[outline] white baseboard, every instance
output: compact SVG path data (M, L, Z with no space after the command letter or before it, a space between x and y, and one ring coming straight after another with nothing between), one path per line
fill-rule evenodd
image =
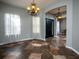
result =
M36 38L28 38L24 39L17 40L10 42L11 41L7 42L0 43L0 45L8 44L9 43L21 41L27 40L38 39ZM40 39L45 41L46 40L42 38L38 38Z
M27 38L25 39L21 39L12 41L4 42L0 43L0 45L8 44L9 43L21 41L28 40L34 39L32 38Z
M65 46L70 49L79 55L79 52L73 48L68 46Z

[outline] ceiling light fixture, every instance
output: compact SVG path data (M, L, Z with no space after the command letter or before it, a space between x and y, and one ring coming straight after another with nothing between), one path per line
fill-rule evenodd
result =
M61 16L60 8L58 8L58 12L56 17L58 21L59 20L63 18L62 14Z
M40 10L41 9L37 7L34 1L34 0L33 1L30 6L27 7L27 12L31 15L33 16L37 15Z

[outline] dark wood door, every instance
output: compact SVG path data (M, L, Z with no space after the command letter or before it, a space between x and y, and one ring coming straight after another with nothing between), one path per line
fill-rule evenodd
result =
M46 38L51 37L55 36L54 35L54 21L55 20L46 18Z

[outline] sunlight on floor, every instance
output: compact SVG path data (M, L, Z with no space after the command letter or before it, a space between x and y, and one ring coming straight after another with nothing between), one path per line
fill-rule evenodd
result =
M53 55L54 59L65 59L67 58L63 55Z
M29 57L29 59L41 59L41 55L43 54L40 53L32 53Z

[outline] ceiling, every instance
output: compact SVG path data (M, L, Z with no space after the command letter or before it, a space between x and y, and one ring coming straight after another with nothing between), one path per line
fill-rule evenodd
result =
M47 13L54 15L58 14L59 11L61 14L66 14L66 6L62 6L57 8L56 8L49 11ZM58 10L59 9L61 10Z
M23 8L26 8L29 4L30 6L30 3L34 0L0 0L2 2L15 6ZM36 3L39 8L43 8L49 4L61 1L62 0L35 0Z

